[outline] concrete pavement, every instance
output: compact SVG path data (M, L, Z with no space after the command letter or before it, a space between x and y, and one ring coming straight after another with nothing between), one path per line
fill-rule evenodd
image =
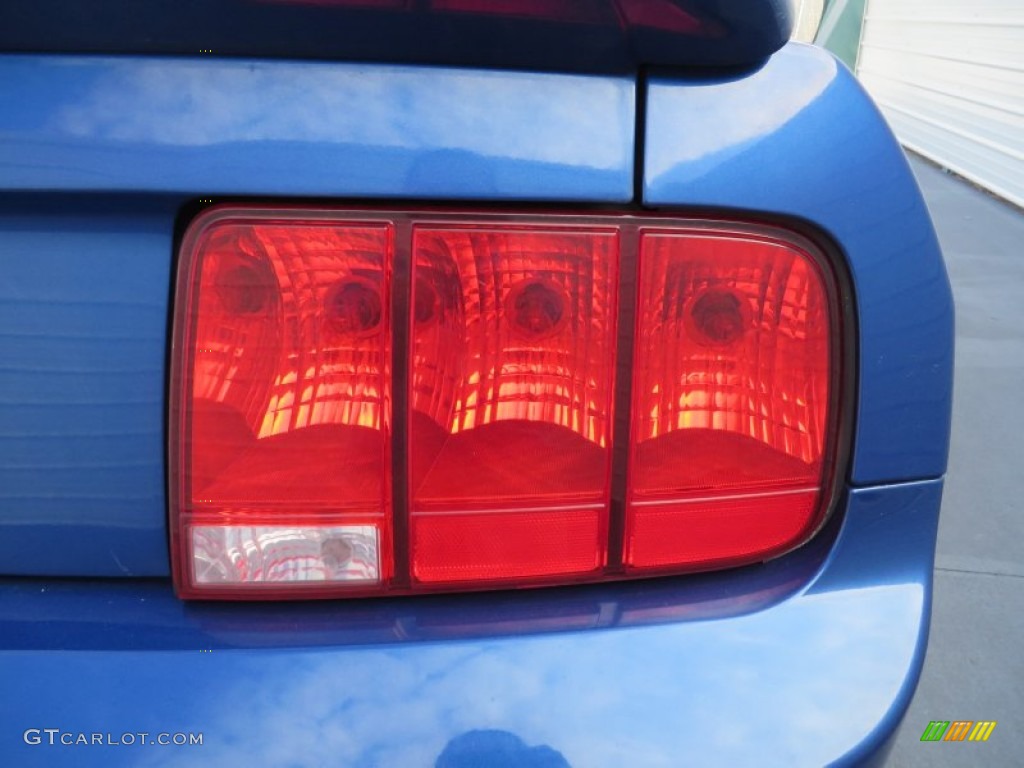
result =
M897 768L933 766L1024 766L1024 467L1024 213L920 159L912 158L913 167L930 209L947 263L957 308L955 392L951 454L939 530L931 637L922 679L888 762ZM998 724L987 743L919 742L930 720L996 720Z

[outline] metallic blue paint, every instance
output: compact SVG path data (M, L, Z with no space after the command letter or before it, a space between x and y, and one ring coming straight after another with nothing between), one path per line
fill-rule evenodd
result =
M635 91L633 78L392 66L231 60L72 57L0 55L0 190L169 193L204 198L227 195L375 197L442 199L624 202L632 199Z
M0 539L0 573L63 575L163 575L168 573L164 479L167 318L175 206L172 201L50 199L45 201L0 196Z
M496 730L514 734L527 745L549 745L571 765L814 765L855 763L882 747L908 705L922 663L928 627L933 551L942 482L928 481L850 491L842 529L828 554L795 553L774 564L704 577L512 594L287 606L188 605L175 601L167 584L92 583L82 588L38 581L0 581L0 672L7 694L0 699L4 761L19 765L431 765L451 739L471 731ZM29 728L58 728L66 732L203 732L203 747L26 745L21 736ZM33 634L63 647L69 650L26 650ZM742 596L776 592L767 603ZM709 609L707 602L717 593L725 597Z
M710 79L654 78L648 88L643 200L647 205L703 207L791 217L809 222L831 235L846 256L853 279L859 339L858 402L852 481L861 485L943 475L948 452L953 366L953 308L951 290L932 225L906 159L883 119L851 74L828 53L809 46L791 43L750 76Z

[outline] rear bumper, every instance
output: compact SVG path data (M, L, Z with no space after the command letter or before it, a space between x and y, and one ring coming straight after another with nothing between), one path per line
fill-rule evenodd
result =
M810 547L767 565L724 574L584 588L503 594L275 606L203 605L178 602L165 582L56 582L13 580L0 581L0 676L6 683L0 710L2 763L16 765L433 765L451 740L470 731L494 730L512 733L528 746L548 745L571 766L808 765L859 763L883 749L909 704L921 668L927 637L933 555L942 480L849 490L841 525ZM502 765L498 753L512 737L479 733L452 746L485 751L487 765ZM158 734L202 734L203 745L149 745ZM560 765L548 751L534 750L513 759L515 765ZM82 733L122 744L60 744ZM53 745L44 729L60 729Z

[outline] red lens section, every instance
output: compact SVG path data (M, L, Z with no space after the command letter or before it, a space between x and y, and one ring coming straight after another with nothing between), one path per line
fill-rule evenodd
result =
M312 211L225 208L206 213L187 231L182 249L172 379L171 538L175 582L182 597L265 599L363 595L572 582L739 565L769 559L807 540L825 518L838 447L835 409L839 345L835 276L811 244L780 229L649 217L426 212ZM629 291L620 309L620 281Z
M626 565L635 568L678 566L704 567L755 561L778 553L803 540L821 521L830 390L832 329L824 273L814 258L791 243L747 233L651 231L641 234L639 295L636 328L630 478L627 511Z
M183 346L189 356L181 395L184 441L178 514L183 592L200 583L211 590L245 585L273 593L275 585L345 583L345 567L364 575L356 581L377 581L389 572L390 476L387 448L390 341L388 318L392 225L385 223L257 222L226 220L215 221L186 247L189 315L185 318Z
M416 579L427 582L525 578L593 571L604 563L609 484L615 338L618 235L614 229L548 229L527 226L453 227L424 225L413 228L413 314L410 349L412 569Z

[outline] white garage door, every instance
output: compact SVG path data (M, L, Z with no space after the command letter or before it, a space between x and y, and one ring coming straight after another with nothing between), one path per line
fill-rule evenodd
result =
M903 144L1024 207L1024 0L868 0L857 67L861 80L876 99Z

